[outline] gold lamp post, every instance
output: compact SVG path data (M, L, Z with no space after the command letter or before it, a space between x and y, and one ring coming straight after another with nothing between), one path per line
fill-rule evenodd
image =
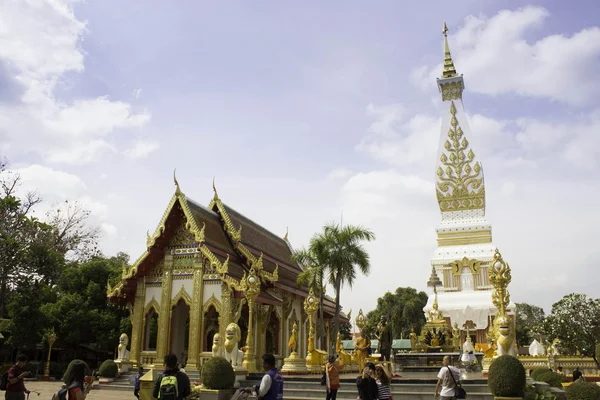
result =
M49 348L47 361L45 367L43 380L50 380L50 362L52 347L56 340L56 335L53 330L48 336L48 340Z
M253 313L256 298L260 293L260 279L256 274L254 267L253 266L250 270L248 275L243 277L240 283L240 288L247 300L249 309L249 314L248 331L246 343L246 350L242 364L249 372L256 372L256 363L254 351L254 333L253 329L254 311Z
M311 370L313 362L312 357L314 349L314 332L313 319L314 315L318 309L319 305L318 300L315 296L313 289L312 288L309 290L309 294L306 298L304 302L304 309L308 316L309 322L309 333L307 347L308 353L306 357L306 366Z

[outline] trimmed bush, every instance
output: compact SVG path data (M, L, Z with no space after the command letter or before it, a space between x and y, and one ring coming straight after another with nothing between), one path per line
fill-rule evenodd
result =
M535 369L534 369L532 373L531 374L531 378L537 381L540 381L539 376L548 372L550 372L550 369L546 367L539 367Z
M224 390L233 388L235 381L235 373L230 363L225 359L221 357L212 357L203 364L201 374L201 381L206 389L217 390Z
M490 367L488 375L488 385L493 395L501 397L519 397L523 396L524 390L526 383L526 375L524 367L518 359L509 355L503 355L495 360Z
M555 372L549 371L539 375L538 380L539 381L547 383L552 387L554 387L562 389L563 376Z
M99 376L109 378L114 378L118 376L118 367L116 363L112 360L108 359L103 362L100 367L98 371Z
M86 362L82 360L74 359L69 364L64 374L63 373L62 381L66 383L66 381L71 372L72 366L76 364L81 363L85 365L85 375L87 376L91 375L91 370Z
M600 387L594 383L590 382L576 382L567 388L566 392L567 400L595 400L600 399Z

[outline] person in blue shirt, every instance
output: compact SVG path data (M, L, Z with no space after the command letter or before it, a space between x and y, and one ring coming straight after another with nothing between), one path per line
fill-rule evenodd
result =
M140 366L138 370L138 374L135 377L135 381L134 394L136 398L139 398L140 384L140 379L144 374L144 372L143 367Z
M271 354L265 354L262 356L263 364L263 369L265 370L265 374L262 379L260 385L255 385L254 390L258 399L269 400L283 400L283 388L284 382L283 378L278 370L275 366L275 357ZM252 388L247 388L244 390L248 393L252 393Z

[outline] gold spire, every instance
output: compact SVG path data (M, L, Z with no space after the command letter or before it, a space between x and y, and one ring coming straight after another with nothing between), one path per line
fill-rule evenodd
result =
M178 196L183 193L181 192L179 184L176 177L176 169L174 169L174 175L173 175L175 186L176 184L176 196Z
M217 177L213 177L213 187L214 195L214 199L218 199L218 195L215 183L215 178Z
M286 227L286 233L283 239L284 240L287 242L288 240L288 236L289 230L288 232L288 227Z
M444 51L445 49L444 63L442 77L444 78L448 78L457 76L456 70L453 62L449 48L447 36L448 29L445 21L444 20L443 28L442 32L444 36Z

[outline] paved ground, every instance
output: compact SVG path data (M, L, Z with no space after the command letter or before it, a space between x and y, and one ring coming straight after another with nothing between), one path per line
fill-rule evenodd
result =
M31 381L26 383L26 387L31 391L36 391L40 393L39 396L32 392L30 395L30 400L47 400L51 399L53 394L55 394L62 386L62 382ZM133 391L129 392L124 392L112 390L92 390L86 399L93 400L136 400L133 394Z

